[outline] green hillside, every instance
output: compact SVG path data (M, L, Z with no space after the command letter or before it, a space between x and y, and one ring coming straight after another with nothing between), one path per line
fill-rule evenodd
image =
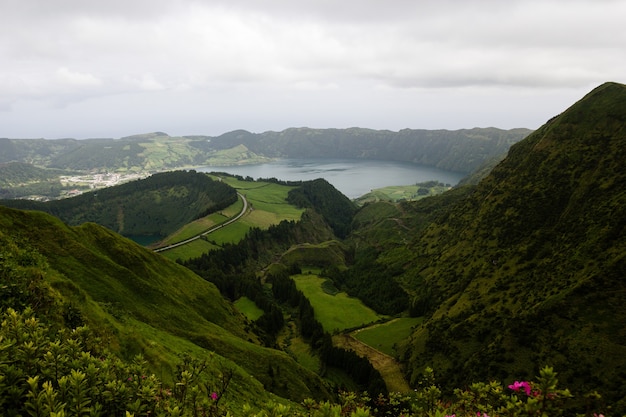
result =
M36 139L0 139L0 163L16 161L29 163L39 167L68 169L95 172L151 172L206 165L221 166L242 163L260 163L275 158L352 158L378 159L411 162L453 171L470 173L488 159L504 154L510 146L528 135L531 131L527 129L502 130L493 128L478 128L453 131L441 130L415 130L407 129L396 132L358 128L344 129L326 129L292 128L279 132L267 132L255 134L241 130L226 133L217 137L203 136L172 137L162 132L157 132L114 139L89 139L85 140L63 139L54 140Z
M5 199L20 198L32 195L47 195L53 197L58 197L62 189L69 188L63 186L58 178L66 172L60 170L40 168L30 164L21 162L6 162L0 164L0 199Z
M70 225L79 225L85 222L95 222L126 236L144 236L165 237L191 221L227 207L237 201L236 190L220 181L213 180L207 175L193 171L172 171L153 175L145 179L82 194L75 197L45 202L38 202L23 200L4 200L0 204L16 208L41 210L54 215Z
M166 382L176 380L176 367L185 353L200 360L213 357L209 373L215 375L228 369L233 371L230 401L240 407L243 403L260 404L273 397L266 390L298 402L306 397L325 398L329 395L324 384L318 376L302 368L285 353L261 346L256 335L247 330L251 323L221 296L215 286L182 267L100 226L90 223L77 227L66 226L57 219L42 212L23 211L0 207L0 224L1 306L21 309L30 305L41 319L53 329L86 324L101 340L102 347L129 362L136 354L142 354L149 364L149 369ZM267 371L280 365L280 376Z
M372 201L358 207L324 180L290 183L288 191L252 181L245 185L254 188L254 207L286 203L298 206L296 218L247 228L241 239L213 243L211 251L175 263L112 232L127 229L116 222L110 230L91 222L72 227L44 212L0 208L0 408L10 415L126 415L127 410L134 415L357 416L494 416L626 415L623 381L626 377L626 281L626 85L605 83L511 148L507 156L481 179L417 201ZM374 147L360 158L390 154L407 143L379 131L298 129L257 135L238 130L217 138L187 137L199 151L231 157L238 152L252 157L269 137L282 146L282 155L294 156L313 148L349 150L347 136L359 137L364 144L385 143L386 152ZM190 171L150 177L164 186L133 192L150 181L97 192L88 198L117 202L110 191L130 198L121 206L166 207L157 222L180 221L216 207L206 187L220 183L227 197L231 187ZM452 146L458 135L473 135L476 140L505 144L510 139L502 130L459 131L441 140L439 150L450 167L465 157L474 163L480 158L469 148ZM411 389L401 393L386 393L388 383L379 368L383 362L401 380L401 368ZM378 320L398 319L362 330L359 338L338 330ZM139 144L164 138L162 132L119 140ZM0 141L14 155L39 153L12 142ZM434 136L425 133L420 142L434 144ZM307 137L303 142L289 139L295 133ZM197 182L196 192L182 185ZM77 210L78 223L89 219ZM398 133L415 139L411 130ZM342 390L367 390L369 395Z
M375 249L376 262L391 270L412 298L411 312L428 318L413 333L401 356L406 363L411 383L416 384L426 367L435 368L438 382L448 390L477 380L498 379L506 381L529 377L546 365L554 366L565 383L576 392L598 389L609 403L623 411L626 405L621 384L626 376L626 315L621 307L626 301L626 235L626 86L607 82L512 148L506 158L477 186L460 188L444 195L398 206L381 203L365 208L357 215L353 237L362 251ZM388 213L383 220L374 213Z
M485 161L506 153L510 146L527 136L531 131L527 129L518 129L504 130L493 128L479 128L450 131L446 130L432 130L404 129L398 132L358 128L336 129L291 128L280 132L267 132L256 134L240 130L216 137L201 145L203 149L228 149L241 144L245 145L246 149L255 153L275 157L302 158L358 158L388 160L409 162L458 172L471 173Z

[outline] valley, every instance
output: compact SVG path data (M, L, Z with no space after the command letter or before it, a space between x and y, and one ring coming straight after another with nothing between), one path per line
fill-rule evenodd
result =
M10 199L0 203L0 315L0 405L16 416L45 405L57 411L84 406L82 414L193 415L394 416L619 415L626 413L622 382L626 376L625 302L626 240L626 85L606 82L534 132L511 145L506 156L475 164L479 177L453 187L436 181L384 189L358 204L325 179L298 180L264 179L188 170L169 171L73 197L46 202ZM291 157L316 147L350 153L353 143L344 133L356 134L364 144L385 143L370 149L370 156L401 148L414 159L434 159L446 167L477 154L472 146L453 147L451 141L468 132L451 133L427 158L394 134L385 132L294 129L275 135L236 131L218 138L188 137L186 144L208 153L276 156L276 143ZM177 142L158 132L110 145L109 164L121 160L142 164L147 142ZM123 236L158 236L160 243L148 249ZM46 169L19 165L20 179L32 174L45 179ZM81 145L69 140L62 143L82 155L95 143ZM21 148L48 161L71 160L71 156L46 156ZM159 253L151 249L191 240ZM190 160L194 157L178 142L178 151ZM506 132L486 130L502 139ZM307 139L286 140L297 134Z

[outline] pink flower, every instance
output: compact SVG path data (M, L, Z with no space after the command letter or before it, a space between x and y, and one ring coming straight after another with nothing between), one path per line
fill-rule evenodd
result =
M518 392L522 389L523 389L527 396L529 396L531 392L531 388L530 384L526 381L515 381L515 382L507 387L511 389L512 390Z
M212 392L211 395L212 400L216 401L218 398L218 394L216 392Z

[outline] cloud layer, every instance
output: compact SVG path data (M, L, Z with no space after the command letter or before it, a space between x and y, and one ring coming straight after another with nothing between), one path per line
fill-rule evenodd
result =
M116 136L162 129L174 134L218 134L231 129L278 130L291 126L340 127L355 125L376 128L456 128L482 125L535 127L602 81L620 81L626 72L626 32L623 28L626 0L511 0L428 1L411 0L351 0L337 1L245 0L211 1L121 0L95 1L73 0L2 0L0 7L0 127L0 136Z

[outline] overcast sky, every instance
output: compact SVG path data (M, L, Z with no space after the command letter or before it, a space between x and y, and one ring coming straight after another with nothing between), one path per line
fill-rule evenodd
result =
M606 80L626 83L626 0L162 0L0 0L0 138L115 137L158 131L176 135L216 135L237 129L261 132L291 127L342 128L356 126L377 129L454 129L493 126L506 129L517 127L536 128Z

